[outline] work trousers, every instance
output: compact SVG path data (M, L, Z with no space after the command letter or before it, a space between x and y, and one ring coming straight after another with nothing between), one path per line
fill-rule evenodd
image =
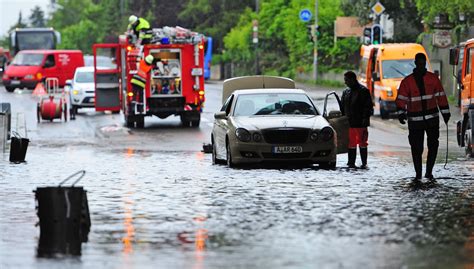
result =
M408 137L411 148L412 157L417 178L421 178L422 172L422 156L424 148L424 137L425 131L427 136L427 141L428 153L426 167L426 176L432 176L432 170L436 159L439 143L439 126L437 127L433 127L422 129L409 129L409 135Z

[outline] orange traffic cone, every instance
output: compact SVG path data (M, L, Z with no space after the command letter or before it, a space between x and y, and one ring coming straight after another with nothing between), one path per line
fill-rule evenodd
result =
M32 91L32 95L35 95L40 96L45 95L47 94L43 85L43 83L39 82L36 86L33 92Z

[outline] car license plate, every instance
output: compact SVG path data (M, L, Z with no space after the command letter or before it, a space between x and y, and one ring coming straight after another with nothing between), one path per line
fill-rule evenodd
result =
M273 146L272 149L272 153L276 154L283 153L302 153L302 150L303 152L302 146Z
M19 85L20 83L20 81L18 80L11 80L11 85Z

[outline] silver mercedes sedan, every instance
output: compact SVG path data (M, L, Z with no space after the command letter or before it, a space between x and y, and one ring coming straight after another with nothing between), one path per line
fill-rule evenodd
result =
M231 167L242 164L273 162L290 162L318 164L323 168L334 168L336 164L337 153L345 152L338 145L336 129L319 112L308 95L302 90L294 88L294 82L286 78L265 76L263 82L261 76L235 78L224 81L223 96L226 100L220 111L216 113L211 138L213 163L226 163ZM328 114L334 119L339 118L343 119L342 115L332 112ZM341 125L348 128L346 124Z

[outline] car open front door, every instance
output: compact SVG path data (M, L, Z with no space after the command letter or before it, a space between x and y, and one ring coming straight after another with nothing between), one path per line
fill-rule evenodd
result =
M349 121L347 116L343 116L341 112L341 103L338 95L334 91L327 94L325 98L323 113L323 117L327 119L330 124L335 130L337 134L337 154L348 152L349 132ZM335 107L331 107L331 111L330 109L328 113L328 98L332 95L334 95L337 101Z
M120 48L119 44L93 44L94 67L95 89L95 105L96 111L102 111L109 110L115 112L120 112L121 107L120 76ZM111 60L104 63L99 62L98 59L105 56Z

